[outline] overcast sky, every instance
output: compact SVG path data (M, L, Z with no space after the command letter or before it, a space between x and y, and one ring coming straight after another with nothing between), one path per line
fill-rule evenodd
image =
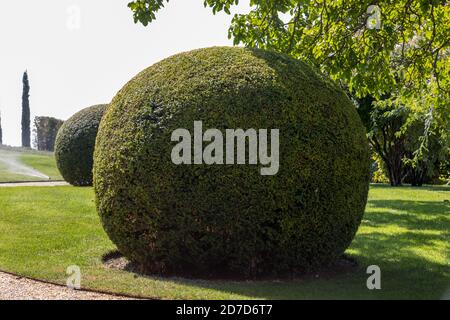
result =
M126 7L129 0L22 0L18 1L0 1L0 108L2 117L3 137L4 144L13 145L20 145L22 75L26 68L29 73L31 92L30 102L32 119L36 116L52 116L64 120L83 108L100 103L108 103L122 86L140 71L156 62L173 54L192 49L217 45L232 45L232 41L227 39L227 31L232 17L223 13L212 15L211 10L203 7L203 0L171 0L157 16L157 20L148 27L134 24L131 11ZM246 12L248 8L242 5L233 12ZM79 11L81 19L76 19Z

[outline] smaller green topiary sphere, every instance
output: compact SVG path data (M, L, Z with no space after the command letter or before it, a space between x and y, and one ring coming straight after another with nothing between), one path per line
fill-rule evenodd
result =
M55 144L55 156L58 169L65 180L69 183L75 186L88 186L92 185L92 180L93 156L96 137L98 130L99 124L108 105L103 104L93 106L82 110L74 115L63 124L58 132Z

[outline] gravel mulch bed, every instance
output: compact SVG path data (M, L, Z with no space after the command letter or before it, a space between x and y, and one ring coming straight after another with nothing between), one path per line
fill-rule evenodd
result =
M130 298L116 296L90 292L79 290L74 290L64 287L40 282L0 272L0 300L129 300Z

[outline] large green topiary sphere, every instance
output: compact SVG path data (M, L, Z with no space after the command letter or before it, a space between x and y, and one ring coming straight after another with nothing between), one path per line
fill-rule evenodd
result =
M55 143L55 156L58 169L65 180L71 184L77 186L87 186L92 185L92 180L93 156L96 137L101 119L108 105L97 105L82 110L74 115L63 124L59 130L57 136Z
M277 53L240 48L214 47L175 55L150 67L131 80L116 96L101 123L95 152L94 181L97 207L106 232L122 253L150 272L200 275L227 274L254 276L307 270L329 264L341 255L353 239L362 218L368 194L369 170L369 155L365 131L354 107L343 91L302 62ZM203 129L216 128L225 133L226 129L279 129L279 172L275 175L261 175L261 165L175 165L171 159L172 148L178 143L171 141L171 133L178 128L186 128L193 134L194 121L202 121Z

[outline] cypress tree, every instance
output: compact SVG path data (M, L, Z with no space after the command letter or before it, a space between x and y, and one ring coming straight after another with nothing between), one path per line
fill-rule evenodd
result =
M22 105L22 146L26 148L30 148L31 129L30 128L30 117L29 94L30 88L27 71L25 71L23 75L23 79L22 80L23 84Z
M2 134L2 128L1 115L1 111L0 114L0 145L3 145Z

